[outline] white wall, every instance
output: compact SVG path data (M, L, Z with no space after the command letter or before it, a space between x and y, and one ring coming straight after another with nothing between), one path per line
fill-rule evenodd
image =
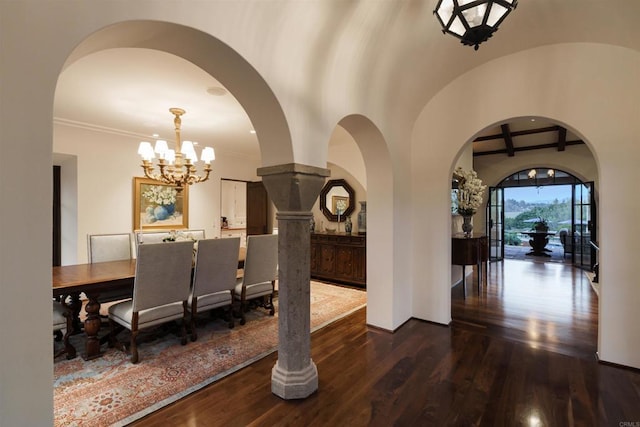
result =
M73 159L61 162L63 178L61 185L63 194L63 265L87 262L87 234L133 232L133 176L144 176L137 151L139 138L58 124L54 128L54 152L59 154L54 158ZM210 179L205 182L189 186L189 210L188 227L194 229L204 229L208 238L220 236L220 177L257 181L256 170L259 165L259 159L241 158L218 152Z

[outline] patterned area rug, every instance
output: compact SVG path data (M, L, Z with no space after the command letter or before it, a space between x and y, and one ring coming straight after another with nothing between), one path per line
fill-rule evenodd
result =
M206 315L201 319L203 324L198 326L198 340L184 346L180 345L180 338L173 331L157 332L139 340L140 363L131 365L128 355L119 350L105 347L105 353L101 358L86 362L80 357L68 361L61 357L54 364L54 414L56 426L122 426L134 421L256 361L277 350L278 333L277 304L276 300L276 314L273 318L262 309L251 310L247 315L247 323L241 327L237 321L234 329L228 329L227 324L223 319L209 319ZM316 330L366 305L365 291L316 282L311 282L311 331ZM82 349L82 336L77 336L77 348ZM128 337L124 331L118 337L120 341L125 341Z

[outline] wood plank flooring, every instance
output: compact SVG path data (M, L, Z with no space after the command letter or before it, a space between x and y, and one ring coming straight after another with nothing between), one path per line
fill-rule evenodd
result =
M411 319L393 334L365 326L365 308L312 335L312 357L319 370L319 391L306 399L295 401L283 401L270 392L271 369L278 357L274 354L137 422L136 426L542 426L605 426L640 425L640 372L597 363L595 359L597 320L597 300L582 272L567 266L505 261L493 265L489 273L490 284L479 294L469 280L467 299L463 300L460 285L452 289L452 306L454 321L449 327Z

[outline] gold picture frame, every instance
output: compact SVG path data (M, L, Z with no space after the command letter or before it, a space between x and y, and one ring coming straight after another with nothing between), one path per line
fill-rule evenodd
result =
M332 195L331 198L332 203L332 207L331 211L334 215L338 215L338 211L341 210L341 215L344 215L344 213L349 205L349 197L347 196L342 196Z
M133 192L134 196L133 205L133 220L134 230L173 229L184 229L188 228L188 186L185 186L181 192L177 192L174 186L163 184L151 179L143 177L134 177L133 186Z

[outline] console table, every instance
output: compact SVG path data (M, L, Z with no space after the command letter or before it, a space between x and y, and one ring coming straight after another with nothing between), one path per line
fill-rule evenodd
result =
M465 265L476 265L478 268L478 281L477 279L478 293L480 294L481 281L483 274L483 270L482 265L488 261L488 239L486 235L482 234L474 234L470 237L467 237L462 233L452 235L452 264L462 266L462 274L463 296L466 300L466 284ZM485 266L485 276L487 272Z
M366 235L339 233L311 233L310 269L311 277L366 287Z

